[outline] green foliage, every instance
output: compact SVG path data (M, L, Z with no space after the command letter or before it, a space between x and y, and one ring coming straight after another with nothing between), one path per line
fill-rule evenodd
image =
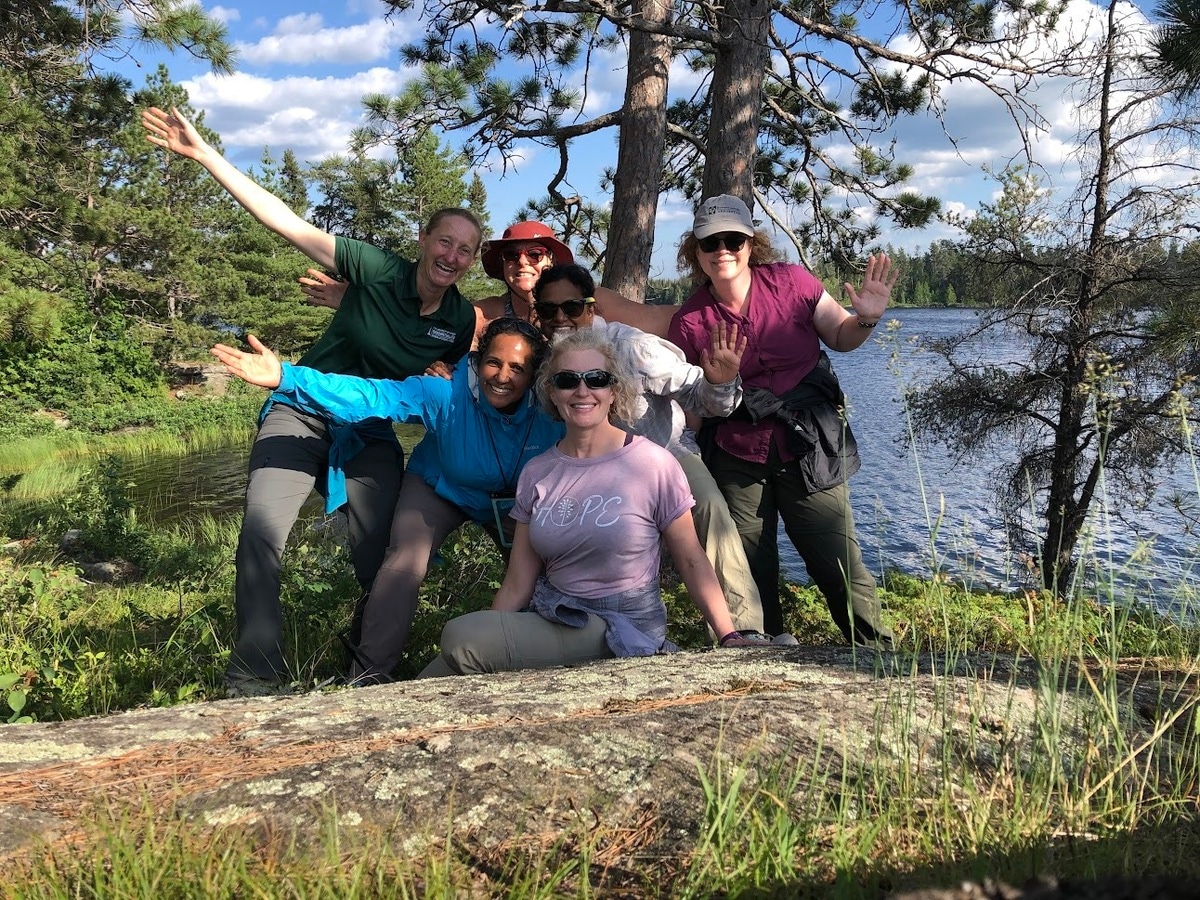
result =
M1147 64L1150 71L1160 82L1186 100L1192 100L1200 86L1200 35L1196 32L1200 21L1200 10L1194 0L1161 0L1155 7L1153 16L1157 23L1150 55Z
M914 173L897 155L893 126L900 117L940 111L939 85L964 79L977 81L1004 101L1018 120L1030 101L1001 78L982 78L980 60L989 72L1018 72L1026 78L1039 66L1026 55L1016 62L1011 49L1053 27L1057 8L1040 2L1008 4L1001 18L993 6L953 2L925 4L915 13L902 3L872 7L869 30L857 4L774 3L763 68L753 72L729 62L758 46L738 21L754 17L753 4L725 6L716 11L700 4L678 7L665 27L673 62L703 75L693 95L660 103L669 125L664 145L647 155L662 162L661 186L698 198L704 185L749 192L750 184L729 184L749 164L754 191L788 213L797 249L803 254L819 251L839 264L860 259L887 219L904 228L922 227L940 212L940 201L903 188ZM581 240L587 260L604 258L603 228L597 227L599 208L571 195L570 141L622 123L621 110L601 109L582 115L589 65L606 53L627 52L630 73L643 63L630 36L644 10L579 3L572 12L527 10L518 16L502 1L388 0L393 9L419 10L429 29L401 51L406 64L421 67L420 76L395 97L365 97L370 122L355 146L404 143L429 131L457 131L473 164L499 155L506 164L517 159L522 144L535 142L560 155L561 165L547 169L547 206L561 233ZM737 109L733 120L760 123L736 141L721 141L730 121L712 122L713 107L730 94L753 99L754 109ZM908 33L911 46L877 45L868 33ZM499 33L481 36L477 24L481 17L506 23ZM520 79L510 78L502 68L518 60L523 69ZM873 208L877 221L865 221L854 209ZM851 148L840 156L827 153L836 142ZM812 41L818 37L828 51L813 55ZM660 179L645 179L647 191L657 192ZM722 23L723 15L740 24L736 29Z
M13 339L0 344L0 399L27 405L32 401L40 406L61 410L74 410L100 404L120 402L129 397L146 396L162 386L162 371L145 347L129 333L126 320L115 314L99 318L77 307L63 307L59 334L52 340L41 341L29 333L15 335Z
M377 159L357 154L349 156L331 155L309 168L309 175L322 198L312 211L312 221L319 229L379 246L387 247L410 257L415 256L415 230L406 227L400 213L399 161L394 158L389 160Z
M217 665L222 647L218 637L228 626L228 616L214 621L213 610L200 605L184 616L182 606L196 604L195 594L145 591L115 594L112 589L99 589L83 584L71 567L35 567L16 569L0 560L0 631L4 638L0 652L0 685L8 684L10 709L14 691L24 695L20 715L30 720L69 719L147 705L159 706L211 697L220 671Z

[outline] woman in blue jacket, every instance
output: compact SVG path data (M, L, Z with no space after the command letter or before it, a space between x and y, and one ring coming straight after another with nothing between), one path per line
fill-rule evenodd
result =
M218 344L211 351L231 373L252 384L275 389L275 396L304 411L321 414L343 424L377 418L423 424L427 433L412 452L393 520L390 545L371 591L357 609L350 636L353 658L350 674L351 683L368 684L387 680L401 656L416 610L418 591L433 553L450 533L469 520L480 523L503 548L509 544L512 524L508 516L520 471L527 461L553 446L564 434L563 424L548 417L531 393L536 372L546 355L548 346L539 332L523 320L503 317L492 322L480 338L480 350L471 354L469 365L456 367L451 380L427 375L394 381L328 374L282 362L254 336L248 336L253 354Z

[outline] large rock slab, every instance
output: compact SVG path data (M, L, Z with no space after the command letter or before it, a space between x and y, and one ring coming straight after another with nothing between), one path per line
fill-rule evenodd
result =
M97 801L163 810L211 826L249 823L312 840L333 814L344 831L384 829L416 853L427 841L462 835L491 846L527 834L553 835L602 822L607 828L640 830L647 843L674 851L691 844L705 807L700 774L724 765L757 761L808 773L853 771L872 761L915 769L914 777L938 779L947 745L968 768L987 772L1003 754L1038 753L1033 726L1040 703L1037 670L994 658L957 657L949 673L942 658L856 652L848 648L790 648L786 650L710 651L489 676L439 679L292 697L220 701L59 723L4 727L0 732L0 855L78 837L78 815ZM1086 718L1090 701L1070 691L1055 693L1062 722Z

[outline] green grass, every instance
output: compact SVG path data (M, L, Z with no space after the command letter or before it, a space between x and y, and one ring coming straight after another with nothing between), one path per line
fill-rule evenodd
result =
M61 461L61 468L51 468L42 479L44 484L52 484L55 475L77 465L79 460L100 454L111 454L128 456L177 455L225 446L240 435L251 436L255 427L256 415L264 400L262 392L238 392L230 398L220 401L201 399L180 402L161 398L90 410L87 417L73 419L65 429L42 425L25 429L24 433L0 441L0 475L37 472L53 460ZM16 413L24 419L44 423L50 420Z
M87 839L26 857L26 873L0 885L0 897L282 896L453 897L469 893L518 897L877 897L889 890L989 876L1019 883L1036 871L1083 878L1153 871L1200 877L1200 835L1195 828L1200 774L1194 662L1200 652L1200 630L1158 616L1144 606L1124 607L1081 599L1065 605L1035 591L1008 595L967 590L948 581L888 574L880 595L902 646L895 658L902 667L928 660L949 671L970 653L1030 662L1039 672L1039 712L1025 741L989 748L948 730L932 747L918 738L910 680L894 677L878 713L881 752L851 758L830 747L732 760L717 747L697 773L705 798L701 828L669 856L599 827L543 845L516 836L505 848L482 848L437 826L423 850L406 857L390 835L338 830L333 814L320 846L299 847L253 829L202 827L194 821L129 809L95 810L82 817ZM147 530L123 509L116 487L100 477L78 507L109 523L105 538L136 549L144 580L126 588L83 584L49 547L32 540L17 556L0 557L0 695L10 717L49 720L214 698L233 629L232 560L237 522L203 519L186 528ZM290 658L298 680L310 685L342 670L341 649L331 636L344 627L357 591L344 550L330 530L299 530L285 558L284 589ZM433 653L441 624L451 616L487 605L503 569L483 532L467 527L443 547L444 561L426 582L404 672L415 673ZM1146 711L1132 709L1133 660L1149 657L1159 669L1192 671L1191 681L1151 693L1153 712L1140 737L1132 738L1126 724ZM815 589L788 585L788 626L808 644L840 642ZM667 590L674 638L692 646L707 640L683 590ZM961 707L962 697L939 694L940 720L976 722L969 734L986 732L996 710ZM1083 694L1093 712L1085 723L1070 720L1060 697Z
M393 835L342 831L332 810L322 842L305 848L254 828L213 827L151 809L90 809L81 816L82 839L11 861L0 897L455 897L470 894L521 897L878 897L890 890L992 877L1019 883L1038 871L1079 878L1157 872L1200 878L1200 728L1196 705L1200 618L1182 590L1179 616L1162 616L1150 603L1121 596L1110 578L1078 579L1100 587L1061 603L1040 590L1005 593L971 589L938 573L927 579L886 572L879 596L900 643L895 664L952 670L969 659L1017 660L1037 672L1038 709L1023 742L986 743L995 710L968 706L947 690L937 696L939 721L973 723L966 738L948 729L931 743L922 739L911 680L893 677L878 713L877 752L851 758L830 748L733 759L718 748L696 773L705 797L700 828L669 855L599 827L543 844L518 835L505 847L476 847L444 823L432 823L425 851L404 857ZM232 586L237 519L199 518L185 526L151 527L138 519L111 464L100 457L73 486L56 485L0 510L0 533L18 541L0 559L0 721L48 721L216 698L233 630ZM359 590L336 529L315 529L298 525L284 559L283 590L289 662L297 683L310 686L343 671L342 649L334 636L345 627ZM480 530L468 526L448 541L424 586L401 676L416 674L435 651L441 625L450 617L487 606L503 572L500 557ZM126 557L139 567L142 578L126 586L86 585L58 549L57 536L72 526L84 529L83 552L96 558ZM815 588L784 585L787 628L807 645L842 643ZM666 585L672 638L686 647L708 643L700 619L680 586ZM1091 711L1083 722L1072 719L1061 698L1081 695ZM153 428L130 439L160 453Z

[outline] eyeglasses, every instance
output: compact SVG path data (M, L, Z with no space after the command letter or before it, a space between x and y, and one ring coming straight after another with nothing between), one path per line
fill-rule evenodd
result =
M505 317L503 320L506 326L514 330L523 336L536 341L540 344L546 339L539 329L529 322L523 319L512 317Z
M560 309L568 318L576 319L583 315L587 307L594 304L594 298L588 298L567 300L560 303L555 303L547 301L539 301L534 303L534 308L539 318L546 320L552 320Z
M617 382L617 377L607 371L596 369L580 372L568 370L561 370L553 374L550 378L550 382L554 388L562 390L575 390L581 381L590 389L601 389L610 387Z
M532 265L538 265L544 258L552 256L550 252L547 248L539 246L533 246L520 249L507 248L501 251L500 256L504 262L518 262L523 255Z
M708 253L716 252L722 244L731 253L738 253L749 238L745 234L735 233L722 233L697 240L701 251Z

